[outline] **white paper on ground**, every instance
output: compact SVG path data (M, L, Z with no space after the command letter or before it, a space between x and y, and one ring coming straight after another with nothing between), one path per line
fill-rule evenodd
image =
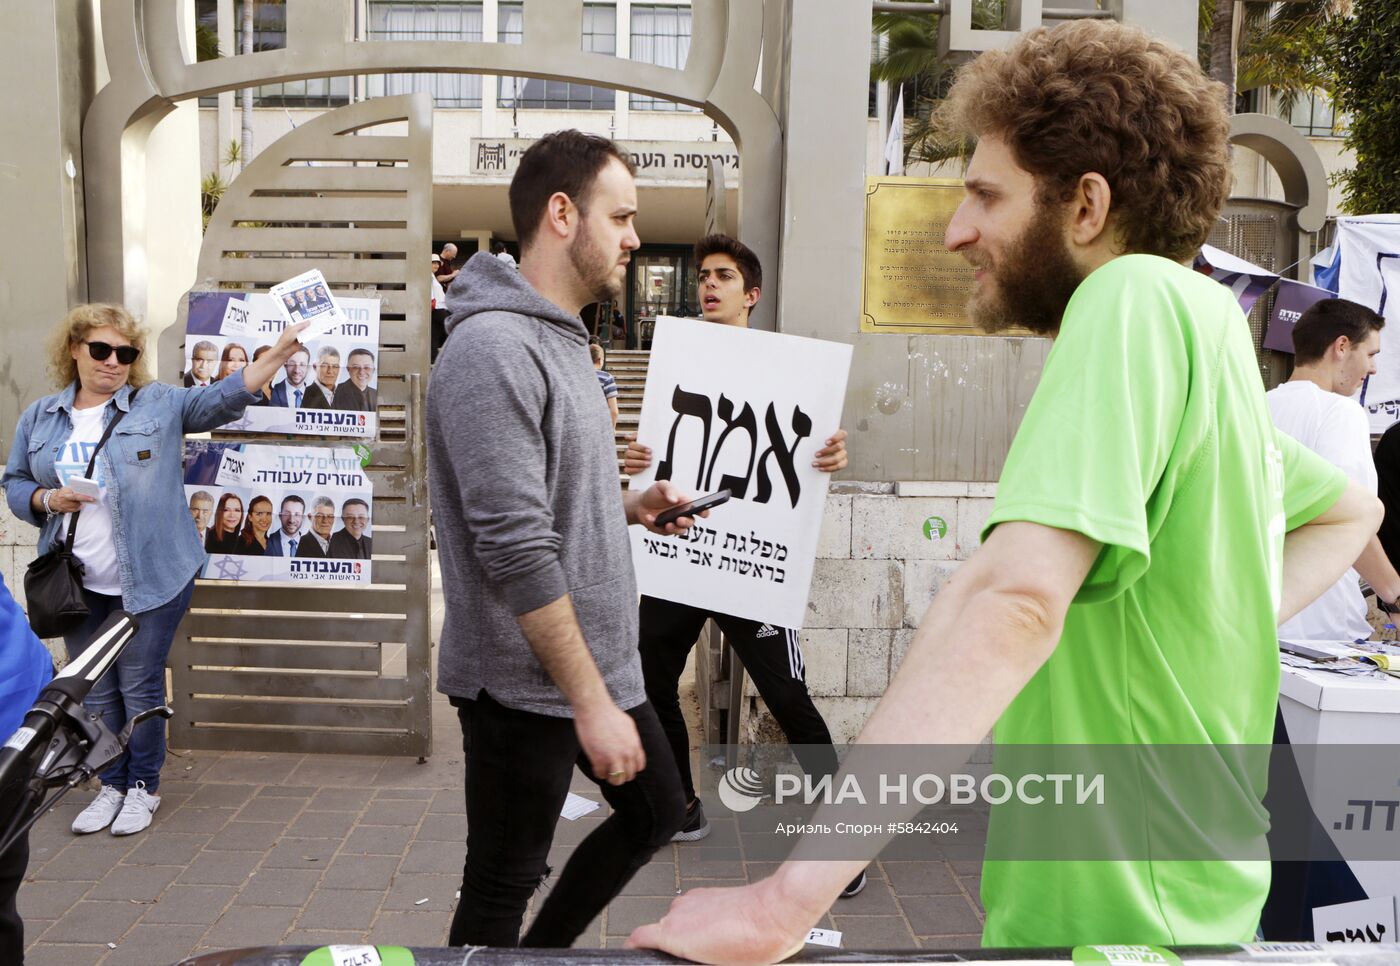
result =
M812 944L840 948L842 933L838 931L821 929L812 929L805 940L807 944Z
M569 792L561 812L561 816L570 821L575 820L600 808L600 803L579 795Z

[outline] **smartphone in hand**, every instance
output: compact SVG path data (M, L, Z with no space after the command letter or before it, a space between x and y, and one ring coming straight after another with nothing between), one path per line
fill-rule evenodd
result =
M691 501L662 511L656 518L655 523L656 527L663 527L675 522L680 518L693 516L701 512L721 505L731 499L731 491L727 489L722 489L713 493L699 497Z

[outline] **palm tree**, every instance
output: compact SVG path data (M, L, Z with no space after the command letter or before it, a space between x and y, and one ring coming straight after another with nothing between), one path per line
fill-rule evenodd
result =
M241 92L241 112L242 134L241 155L243 164L252 157L253 151L252 113L254 92L252 88L243 88ZM241 53L247 55L254 51L254 17L256 0L242 0Z
M1208 72L1211 78L1225 85L1224 105L1227 112L1233 114L1236 94L1236 74L1235 19L1238 12L1236 0L1202 0L1202 17L1209 6L1209 28L1208 33L1209 51Z
M1202 66L1228 87L1227 108L1233 112L1235 93L1269 87L1280 116L1286 116L1301 95L1329 91L1330 83L1322 60L1335 21L1350 14L1351 0L1287 0L1278 3L1255 0L1200 0L1202 31ZM1238 44L1235 36L1238 18Z
M946 92L953 65L938 56L939 14L877 13L872 20L872 32L884 38L883 51L872 60L871 80L906 88L905 107L905 131L906 161L937 163L958 155L960 147L941 137L933 121L933 110ZM980 29L999 29L1003 21L1004 0L974 0L973 26Z

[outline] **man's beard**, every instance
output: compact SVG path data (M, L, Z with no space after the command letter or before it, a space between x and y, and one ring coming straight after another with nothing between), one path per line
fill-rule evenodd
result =
M595 301L606 301L618 298L622 295L623 283L615 274L617 260L612 258L595 243L584 215L580 222L578 235L568 250L569 259L582 284Z
M1052 205L1037 205L1034 215L1020 237L1012 244L999 264L992 268L974 251L973 267L986 269L990 291L973 295L968 304L969 315L987 333L998 333L1014 327L1025 328L1037 334L1054 336L1059 331L1065 307L1084 277L1074 262L1063 236L1062 208Z

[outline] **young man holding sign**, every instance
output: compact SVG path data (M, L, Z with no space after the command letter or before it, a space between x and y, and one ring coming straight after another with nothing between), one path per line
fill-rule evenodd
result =
M1223 87L1203 76L1194 57L1130 28L1093 20L1029 32L1005 51L984 52L961 73L942 107L954 137L977 141L945 242L976 269L969 314L991 332L1018 324L1057 340L1010 450L981 545L937 593L888 689L842 766L862 768L876 746L907 745L910 766L935 773L957 768L994 725L997 746L1199 746L1202 759L1231 756L1229 745L1269 745L1279 691L1277 625L1318 595L1354 560L1381 519L1376 499L1271 425L1245 320L1230 291L1184 266L1214 226L1232 181ZM1060 831L1011 854L1003 847L1021 831L993 808L986 852L1016 861L986 861L981 882L987 946L1238 943L1252 941L1270 880L1266 852L1267 817L1257 802L1267 778L1267 759L1244 774L1226 773L1209 791L1227 795L1251 848L1215 859L1191 812L1164 818L1157 850L1086 862ZM628 942L707 962L773 962L797 948L852 874L886 844L872 837L862 858L835 860L820 836L808 835L787 862L769 879L741 889L696 890L678 899L659 924L639 928ZM1116 843L1143 825L1141 813L1092 830L1095 841ZM1152 801L1162 801L1161 774L1138 773ZM910 821L923 806L907 800L891 818ZM831 812L823 805L809 820L821 824Z
M630 164L610 140L570 130L542 137L522 156L508 194L522 254L518 270L483 252L471 258L447 330L461 329L443 348L429 389L428 436L431 495L446 601L437 684L458 710L466 753L468 837L461 898L449 934L449 944L567 947L684 821L679 776L656 715L646 698L637 648L636 589L627 524L640 524L658 534L677 534L693 521L656 526L657 514L688 499L666 481L642 491L619 493L612 427L600 400L580 308L621 294L631 253L640 246L635 231L636 189ZM576 763L598 784L613 813L577 846L523 939L518 936L526 904L549 870L545 862Z
M679 682L689 653L706 621L712 619L719 625L789 742L799 747L804 769L816 777L833 772L836 760L828 727L812 700L805 681L805 666L798 631L645 595L640 602L640 648L648 698L657 711L680 772L687 802L686 824L675 834L676 841L693 841L706 837L711 830L694 787L690 764L689 735L679 701ZM749 314L762 292L762 267L754 252L735 238L715 233L697 241L694 256L698 269L698 298L706 321L747 329ZM831 473L846 467L845 430L837 430L817 453L812 466ZM629 476L648 468L652 461L652 448L638 442L632 434L623 460ZM843 897L854 896L864 888L866 878L862 872L841 892Z

